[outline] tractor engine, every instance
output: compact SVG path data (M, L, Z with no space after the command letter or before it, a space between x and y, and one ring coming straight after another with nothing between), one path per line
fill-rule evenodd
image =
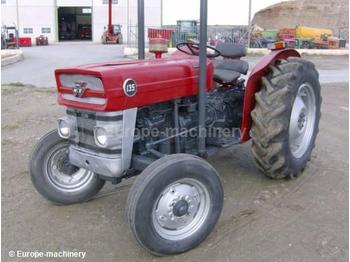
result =
M146 155L151 151L163 154L170 154L176 152L174 139L166 139L174 135L178 132L182 134L179 139L180 149L181 152L192 153L197 147L197 134L198 120L197 97L189 97L159 104L143 107L138 110L136 123L135 140L134 153ZM242 115L243 97L243 93L240 89L218 88L207 94L206 119L206 129L215 128L219 130L225 128L229 130L240 127ZM175 115L174 107L178 107L178 116ZM213 140L208 136L208 144ZM178 125L176 128L176 118L178 118Z

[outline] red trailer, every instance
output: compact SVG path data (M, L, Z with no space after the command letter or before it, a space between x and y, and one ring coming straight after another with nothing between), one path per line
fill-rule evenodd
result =
M28 47L32 46L32 41L30 37L19 37L19 46L22 47Z

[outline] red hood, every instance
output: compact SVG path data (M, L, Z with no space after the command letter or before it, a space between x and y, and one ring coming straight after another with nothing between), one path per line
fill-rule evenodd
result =
M78 66L73 68L57 69L55 72L58 91L58 100L60 104L70 107L90 110L105 111L114 111L143 106L171 100L178 98L189 96L193 96L197 94L199 78L199 62L198 57L180 56L165 59L143 60L130 60L91 64ZM86 97L98 97L107 99L105 105L96 105L84 103L82 98L79 102L64 99L62 94L72 94L72 88L62 86L58 76L62 74L83 74L96 76L102 80L104 88L104 92L99 92L87 90L84 95ZM123 85L126 79L131 79L135 81L137 85L137 93L132 97L126 96L123 89ZM207 81L207 89L210 90L213 84L213 66L210 60L208 60Z

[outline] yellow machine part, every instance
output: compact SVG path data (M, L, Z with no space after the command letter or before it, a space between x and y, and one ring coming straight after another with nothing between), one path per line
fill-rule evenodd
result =
M314 38L319 37L323 35L331 36L333 34L332 30L327 29L315 28L303 26L298 25L296 29L296 38Z

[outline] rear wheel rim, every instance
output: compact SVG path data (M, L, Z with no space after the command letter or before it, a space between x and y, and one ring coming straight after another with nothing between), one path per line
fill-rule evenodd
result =
M211 204L211 201L209 193L206 187L200 181L190 178L185 178L175 182L168 186L166 188L159 196L154 205L152 212L152 219L153 225L157 233L164 239L175 241L185 239L198 232L208 217Z
M314 90L310 84L304 82L299 88L293 104L292 111L289 124L289 143L291 152L295 158L300 158L306 153L310 146L314 132L315 127L316 113L316 101L315 94Z
M80 191L89 185L94 176L94 173L88 170L81 168L76 167L69 163L68 150L68 146L63 144L55 146L48 155L48 157L45 162L47 176L51 184L57 189L64 192L75 192Z

